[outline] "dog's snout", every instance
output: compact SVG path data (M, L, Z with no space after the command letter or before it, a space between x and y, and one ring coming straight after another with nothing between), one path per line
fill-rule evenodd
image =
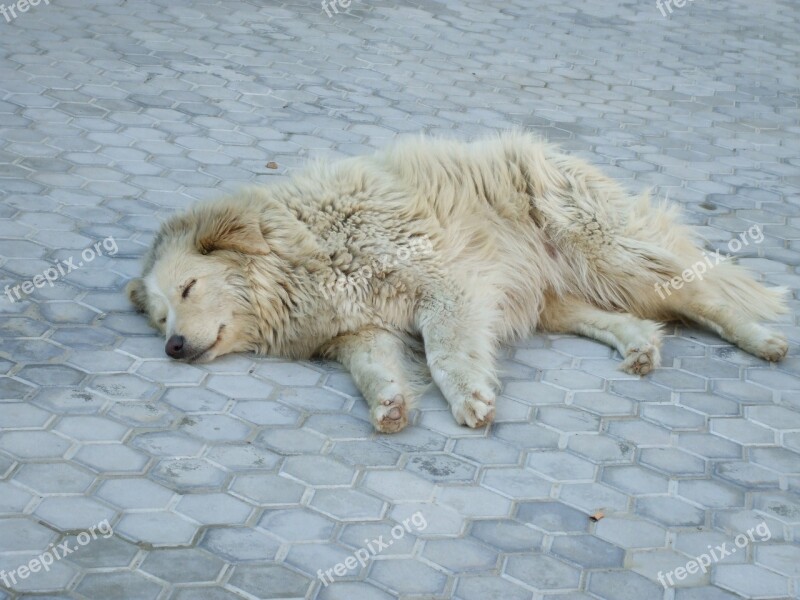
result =
M178 359L184 357L186 352L186 341L184 337L180 335L173 335L166 341L165 351L170 357Z

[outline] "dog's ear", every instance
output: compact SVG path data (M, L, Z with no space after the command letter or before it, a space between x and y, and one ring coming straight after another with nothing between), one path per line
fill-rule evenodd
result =
M144 282L141 278L135 278L128 283L126 287L126 292L130 300L138 312L146 312L147 303L146 305L147 295L146 288Z
M227 211L217 215L212 215L198 227L195 244L199 252L206 254L218 250L228 250L251 255L267 255L270 251L257 218L246 218L248 216L234 215Z

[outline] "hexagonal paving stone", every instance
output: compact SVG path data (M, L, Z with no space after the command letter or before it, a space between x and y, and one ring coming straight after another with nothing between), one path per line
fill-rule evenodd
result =
M152 477L172 488L181 491L206 488L215 488L221 486L226 478L226 473L203 459L182 458L180 459L164 459L157 464L152 471Z
M63 531L74 530L86 530L103 521L113 520L116 511L92 499L80 496L74 497L52 497L46 498L36 507L35 514L43 520Z
M719 482L704 480L683 480L678 483L678 494L684 498L708 508L729 508L744 505L744 495L742 491L738 489Z
M357 490L341 488L337 489L322 489L315 492L310 504L315 510L335 518L340 521L350 521L359 520L368 521L382 518L385 508L385 504L381 499Z
M236 445L226 444L210 447L204 457L215 464L223 466L230 470L262 469L269 470L277 466L281 459L276 453L245 443Z
M258 401L237 401L231 413L249 422L259 425L296 425L300 418L300 412L281 403L270 401L256 400Z
M16 514L22 513L30 503L33 497L32 494L22 489L7 482L0 482L0 514L10 516Z
M427 542L421 556L439 565L451 572L481 571L493 568L497 562L498 552L480 543L467 539L462 540L432 540Z
M310 412L339 411L343 409L347 401L346 398L335 393L324 389L312 387L297 387L282 390L278 398L285 405L297 410L305 410Z
M185 413L197 413L221 411L225 408L229 401L225 396L207 389L192 387L177 387L169 389L162 397L161 400L177 408Z
M349 415L337 414L316 414L310 416L305 422L304 426L309 428L333 440L341 439L352 440L361 438L364 439L370 438L374 430L373 426L369 423L355 418Z
M704 511L680 499L667 496L653 496L636 499L636 511L646 517L667 526L681 526L686 527L694 525L699 526L704 522Z
M401 590L407 594L424 594L433 595L442 593L447 581L446 575L413 558L399 558L397 559L374 561L369 572L369 578L396 592Z
M5 403L0 406L0 419L6 428L37 428L44 427L52 417L50 413L35 406L23 403Z
M275 536L288 542L307 541L325 541L331 538L334 527L333 522L306 509L295 510L288 509L286 510L278 510L266 511L259 521L258 526L268 531Z
M426 453L412 456L406 464L406 469L430 480L439 482L446 481L455 481L466 482L474 479L476 471L475 467L465 462L451 456L443 454L434 454Z
M676 448L646 448L641 450L640 455L641 462L649 467L673 476L681 476L702 475L705 471L706 466L704 461L697 457L692 456Z
M597 536L623 548L659 548L666 545L666 529L660 526L645 521L638 517L632 516L615 517L611 516L598 521L595 531Z
M293 456L288 458L283 462L282 472L310 485L349 485L353 479L355 472L352 468L326 456Z
M600 598L609 597L615 597L624 600L631 600L645 598L656 598L663 594L663 587L659 584L649 581L640 575L630 571L613 570L592 572L586 589Z
M149 457L122 444L92 444L81 446L73 458L77 461L99 472L141 472L146 466L149 461Z
M58 493L80 493L85 492L95 479L94 475L70 463L64 462L53 462L51 463L29 463L21 466L14 476L14 480L41 494Z
M605 464L609 463L630 462L633 460L634 448L629 444L604 435L582 434L570 436L568 443L569 449L581 456L586 458L595 463L601 463Z
M264 474L249 474L237 475L230 485L230 490L243 498L260 506L291 504L299 502L305 490L304 486L285 477L270 473Z
M527 555L513 555L508 557L505 567L505 573L513 578L538 590L562 590L577 589L579 584L580 570L550 556L538 554L529 554Z
M509 468L493 468L485 470L482 485L514 499L524 499L549 498L553 484L529 469Z
M253 507L226 494L221 493L198 494L194 493L183 497L175 507L175 511L187 516L194 520L206 525L211 524L231 524L244 523L252 512Z
M366 550L369 560L374 552L379 552L381 556L411 555L417 538L414 534L418 532L418 527L408 520L408 526L385 521L370 523L355 523L345 526L339 537L340 542L362 551L359 556L363 559L363 550Z
M89 598L103 598L124 597L133 600L155 600L163 589L162 585L136 572L118 571L120 572L96 573L91 573L84 577L76 589L77 592Z
M767 598L772 597L776 598L785 597L788 593L788 582L787 578L754 565L731 565L717 564L713 576L713 582L722 588L730 590L746 598Z
M197 530L197 526L188 520L181 517L170 511L161 510L138 513L124 514L115 528L115 532L128 538L135 543L144 542L157 546L177 546L190 544Z
M581 532L587 529L589 522L588 515L580 512L559 502L527 502L519 504L516 517L520 521L531 525L546 532Z
M151 551L139 567L143 571L170 583L180 583L214 581L225 565L223 561L204 551L193 549L164 549Z
M77 441L119 441L123 439L128 430L128 427L105 418L90 416L77 416L75 417L63 417L56 426L55 430Z
M215 442L235 441L247 437L252 428L244 422L226 415L192 415L180 420L180 430L185 432L188 436L199 438L206 441Z
M563 451L546 451L529 453L527 465L533 470L554 481L570 481L591 480L594 476L595 468L592 463Z
M121 400L150 400L159 393L158 386L134 375L124 374L114 374L112 375L103 375L94 378L89 386L91 390L96 391L110 398Z
M756 562L761 565L781 575L788 577L800 577L800 547L793 545L778 544L768 545L763 545L759 544L755 550Z
M416 535L420 537L451 536L459 534L466 527L466 517L459 513L457 509L450 506L428 503L415 503L400 503L391 509L389 515L393 520L399 523L413 522L415 518L419 523L421 514L425 524L424 529L417 530Z
M337 441L331 451L331 455L344 462L355 465L368 466L392 466L396 465L401 455L398 451L389 448L377 441L355 440L353 441Z
M268 362L259 366L255 372L260 376L277 384L287 386L307 386L316 384L321 377L320 373L304 365L284 362Z
M272 392L273 386L266 382L252 377L246 377L239 375L234 375L214 374L206 381L206 386L226 397L235 399L250 398L266 399Z
M589 431L598 431L600 424L600 420L597 416L585 411L570 407L556 406L540 407L537 412L537 420L542 423L560 431L568 432Z
M498 577L494 575L487 576L467 577L460 577L458 581L457 592L457 597L466 600L481 600L485 598L502 598L506 600L528 600L531 596L530 591L507 580ZM574 596L570 595L563 598L571 598Z
M0 520L0 552L42 551L50 542L55 540L56 534L51 530L26 518L13 518Z
M207 530L200 543L202 547L226 560L235 562L252 561L262 562L274 558L281 544L280 540L258 530L244 527L212 527Z
M750 457L752 461L768 469L784 474L800 474L800 453L794 452L785 448L753 448L750 452Z
M86 569L109 568L124 568L129 566L139 551L138 547L116 536L109 534L110 528L107 528L103 526L97 529L98 533L96 539L92 538L90 543L83 545L77 541L76 537L67 538L69 547L74 550L68 556L68 561Z
M194 457L200 453L204 448L204 444L200 441L189 437L184 434L168 431L158 431L150 433L146 433L135 436L131 441L132 445L145 451L154 456L162 456L171 458L176 457Z
M622 549L590 535L567 535L555 537L551 546L550 552L573 563L580 565L583 569L592 569L622 567L625 554Z
M367 473L363 481L364 487L396 502L403 501L426 500L430 498L434 489L433 484L418 476L405 472L373 471Z
M283 566L284 565L245 565L237 566L229 581L232 586L257 597L267 599L292 598L300 598L305 597L311 583L310 579Z
M0 434L0 449L20 458L61 458L72 444L66 439L51 432L41 431L11 431Z

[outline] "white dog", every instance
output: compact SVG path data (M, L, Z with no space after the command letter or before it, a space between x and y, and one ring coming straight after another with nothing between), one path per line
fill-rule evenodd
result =
M388 433L405 427L408 409L418 391L415 357L422 348L430 374L446 398L457 421L474 428L492 421L497 383L494 360L497 343L528 335L535 329L590 336L619 350L625 372L644 374L659 365L660 320L685 319L704 325L748 352L774 362L787 354L786 338L758 324L785 311L784 289L767 289L734 264L724 263L664 294L663 283L675 279L704 256L687 228L676 223L676 209L652 205L646 197L633 198L597 169L523 133L509 133L470 144L421 138L400 143L376 155L313 166L287 181L198 206L165 222L147 257L143 277L129 283L129 297L167 337L166 353L179 360L206 361L225 353L243 351L299 358L321 355L338 359L349 369L370 406L374 427Z

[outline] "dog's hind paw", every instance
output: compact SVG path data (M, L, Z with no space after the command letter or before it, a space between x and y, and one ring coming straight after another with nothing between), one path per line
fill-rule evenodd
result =
M379 403L371 409L371 416L372 422L376 430L382 433L395 433L400 431L406 427L408 423L408 410L403 395L397 394L392 398L381 399Z
M778 362L782 360L786 357L789 348L787 339L781 334L769 331L769 335L758 344L755 354L760 357L771 362Z
M660 365L660 354L657 346L652 344L643 344L627 349L625 360L620 364L620 369L630 374L637 375L645 375Z
M493 421L495 408L495 398L493 394L487 391L475 391L460 403L451 405L452 412L457 422L461 425L466 425L472 428L477 428L487 425Z

